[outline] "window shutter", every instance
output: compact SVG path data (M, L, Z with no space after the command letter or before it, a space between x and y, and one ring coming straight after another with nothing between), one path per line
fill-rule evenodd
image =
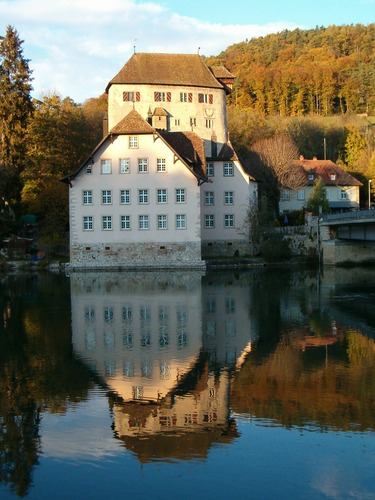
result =
M199 103L203 103L204 102L203 95L204 94L200 93L198 95L198 101Z
M171 92L167 92L167 102L171 102Z
M123 92L123 101L127 102L128 100L128 92Z
M209 94L209 104L213 104L213 94Z
M159 101L159 92L154 92L154 101L157 102Z
M140 102L140 92L136 92L136 101L139 102Z
M188 96L188 102L191 103L192 103L193 97L192 93L189 93Z

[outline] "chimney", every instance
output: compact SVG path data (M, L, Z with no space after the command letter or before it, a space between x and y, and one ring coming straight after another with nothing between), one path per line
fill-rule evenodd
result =
M108 116L106 112L103 117L103 138L107 136L108 134Z
M302 155L300 155L299 160L302 161L304 160L304 156Z

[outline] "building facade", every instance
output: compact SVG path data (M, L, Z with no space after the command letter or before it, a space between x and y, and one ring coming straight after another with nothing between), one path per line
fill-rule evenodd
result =
M201 255L247 253L249 246L245 226L249 203L257 197L257 184L241 163L228 139L226 115L226 95L230 90L234 77L224 68L210 69L198 55L152 54L134 54L107 86L108 100L107 126L102 141L77 171L62 180L69 184L70 216L70 264L72 268L183 267L205 267Z

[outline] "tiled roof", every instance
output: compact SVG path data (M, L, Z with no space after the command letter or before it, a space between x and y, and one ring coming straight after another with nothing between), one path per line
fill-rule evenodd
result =
M171 132L159 131L160 136L171 146L174 150L190 167L196 176L202 179L206 179L206 166L204 150L204 142L195 132Z
M229 141L223 145L218 155L218 158L222 160L234 161L238 159L237 155L230 141Z
M124 117L121 121L110 130L110 134L145 134L154 132L154 128L146 121L145 121L137 111L133 109L130 113Z
M149 53L135 53L112 80L108 84L106 90L113 84L132 84L169 85L190 86L214 88L223 88L203 60L198 54L171 54Z
M214 76L218 79L235 79L235 76L231 73L223 66L212 66L210 68Z
M305 173L306 181L306 185L313 185L316 178L321 178L326 186L362 186L362 183L330 160L316 160L318 159L309 160L301 159L294 162L295 167L296 166L302 167ZM310 180L309 175L315 177Z

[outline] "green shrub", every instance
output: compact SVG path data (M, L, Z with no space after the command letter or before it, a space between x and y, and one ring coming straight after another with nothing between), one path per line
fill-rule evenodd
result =
M279 234L273 234L268 237L262 242L260 250L261 255L265 261L272 262L276 262L290 259L292 253L289 244L288 240Z

